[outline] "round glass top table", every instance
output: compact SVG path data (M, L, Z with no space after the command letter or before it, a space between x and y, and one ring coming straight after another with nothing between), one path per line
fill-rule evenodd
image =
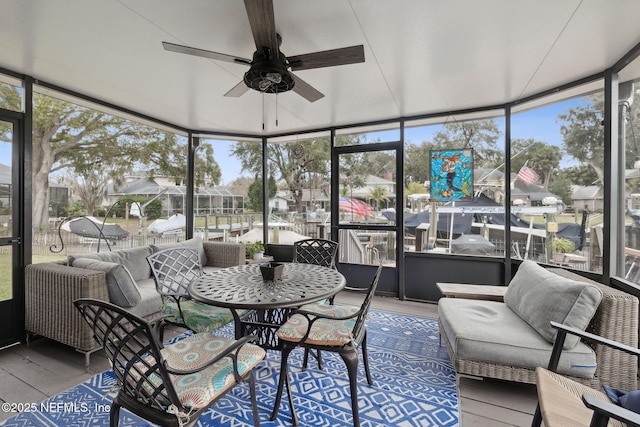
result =
M249 334L256 334L258 344L269 349L278 349L279 345L275 333L278 327L286 320L289 309L325 299L341 291L346 286L346 278L336 270L317 265L300 263L283 263L284 268L280 279L273 281L263 280L260 269L260 264L248 264L225 268L209 273L193 281L189 287L189 294L194 300L207 304L231 309L235 322L236 339Z

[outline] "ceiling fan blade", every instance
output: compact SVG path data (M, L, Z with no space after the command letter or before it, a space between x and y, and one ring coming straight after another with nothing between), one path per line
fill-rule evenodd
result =
M249 65L251 64L251 60L230 55L215 52L191 47L166 42L162 42L164 49L168 51L202 57L217 60L235 63L239 63Z
M314 102L324 97L324 95L303 80L296 76L292 74L295 81L294 86L292 90L309 101L310 102Z
M223 95L226 97L239 97L241 96L249 90L249 88L245 83L244 81L241 81L226 93Z
M273 0L244 0L245 5L257 51L264 54L265 48L273 52L278 52L278 46L273 5Z
M358 63L365 62L363 45L359 45L348 47L335 49L299 55L288 57L289 64L294 71L318 68Z

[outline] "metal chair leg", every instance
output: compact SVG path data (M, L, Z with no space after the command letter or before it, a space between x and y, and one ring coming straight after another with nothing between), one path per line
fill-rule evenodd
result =
M117 427L119 424L120 405L117 401L117 397L113 402L110 409L110 427Z
M540 407L539 402L536 407L536 409L533 420L531 426L534 427L540 427L542 422L542 419Z
M346 352L340 354L347 368L350 386L351 400L353 419L353 423L354 427L360 427L357 388L357 376L358 360L357 349L354 349L354 351Z
M250 393L252 408L254 427L260 427L260 421L258 411L256 392L255 377L252 372L248 375L248 380L250 389Z
M367 344L367 340L366 333L365 331L365 335L361 344L362 353L364 366L366 375L367 381L369 385L373 385L373 382L370 371L368 359Z
M321 352L320 350L316 350L315 354L311 349L307 348L305 348L305 349L302 368L303 371L307 369L308 365L309 355L313 356L317 361L318 367L319 370L323 370L324 365L323 364Z

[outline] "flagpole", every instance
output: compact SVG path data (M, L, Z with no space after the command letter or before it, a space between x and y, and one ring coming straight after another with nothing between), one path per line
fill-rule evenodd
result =
M452 249L453 231L454 217L454 213L452 210L451 217L450 225L449 242L449 252L450 254ZM453 200L452 203L452 207L455 208L455 200Z
M483 176L478 182L482 182L485 179L490 176L493 172L498 170L505 165L506 162L503 162L503 163ZM532 141L530 144L525 147L519 152L510 157L512 158L511 159L515 158L517 155L521 154L532 145L537 141ZM526 166L526 161L525 164ZM505 173L506 175L506 170Z

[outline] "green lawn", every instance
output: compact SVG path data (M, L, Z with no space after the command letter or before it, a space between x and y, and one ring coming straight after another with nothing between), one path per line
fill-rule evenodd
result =
M10 253L5 254L0 254L0 300L10 299L12 295L11 288L11 270L12 262Z
M12 261L10 253L0 253L0 301L10 299L12 295L11 286L11 269ZM64 255L51 253L51 255L34 255L32 259L33 263L49 262L64 259Z

